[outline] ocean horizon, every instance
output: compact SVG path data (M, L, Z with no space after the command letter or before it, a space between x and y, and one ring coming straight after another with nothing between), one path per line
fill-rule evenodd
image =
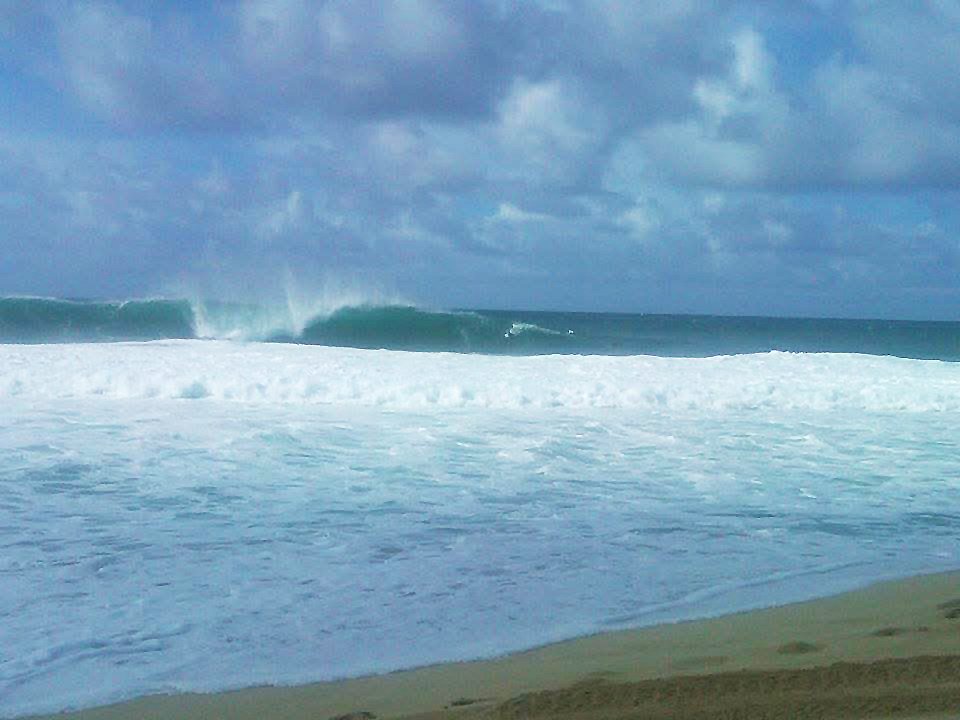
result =
M960 0L766 3L575 0L256 0L180 2L0 0L0 719L84 709L144 696L308 683L512 654L566 639L788 604L908 576L960 570ZM778 642L755 657L779 666L882 659L890 646L917 655L894 674L868 665L869 683L842 685L844 708L887 691L875 677L896 678L902 692L885 696L892 713L952 702L952 682L912 692L933 651L950 653L957 597L928 587L923 612L888 607L891 627L845 623L835 633L874 633L863 654L840 652L824 628ZM513 695L580 681L553 665L529 687L445 685L429 703L290 707L290 716L390 718L485 699L466 713L525 714ZM739 669L760 634L743 633L738 654L705 645L674 666L667 638L648 675ZM245 705L145 701L160 715L257 715L281 691ZM773 674L740 707L773 692L784 715L802 701ZM625 655L610 666L599 649L583 675L620 681ZM703 690L703 704L721 712L734 681ZM139 704L104 711L139 719ZM593 690L572 687L568 710Z
M365 301L361 299L262 303L151 297L120 300L17 296L0 298L0 343L118 342L175 339L209 339L291 343L375 349L520 355L559 354L617 355L653 355L699 357L772 351L861 353L923 359L960 360L960 321L856 318L484 309L440 309L399 302Z

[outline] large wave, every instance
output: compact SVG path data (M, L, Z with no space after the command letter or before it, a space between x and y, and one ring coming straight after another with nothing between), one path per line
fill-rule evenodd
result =
M123 301L85 301L44 298L0 298L0 343L28 344L195 339L285 343L415 351L523 355L559 354L642 355L693 357L761 353L770 351L856 353L923 359L960 360L960 323L780 318L503 311L450 311L429 309L401 303L376 303L354 295L299 299L288 296L276 303L252 303L174 299L143 299Z
M122 301L90 301L24 297L0 298L0 343L30 343L92 341L174 339L187 339L195 337L193 308L187 300L150 299Z
M560 333L536 325L509 321L503 318L474 312L446 312L430 311L408 306L387 306L383 307L346 307L310 323L296 340L304 343L363 348L380 348L433 351L478 352L558 351L564 346L556 341Z
M569 349L570 343L562 332L498 316L473 312L435 311L404 305L348 305L303 316L288 305L260 305L211 301L194 302L174 299L155 299L120 301L85 301L44 298L1 298L0 303L0 342L16 343L90 342L177 339L216 339L297 343L352 347L434 351L500 353L507 352L555 352Z

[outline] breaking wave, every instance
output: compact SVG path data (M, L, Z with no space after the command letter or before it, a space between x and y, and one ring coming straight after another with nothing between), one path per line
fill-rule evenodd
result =
M179 339L210 339L256 341L427 351L510 353L561 352L568 349L566 333L491 315L464 311L436 311L401 305L366 305L344 306L302 318L289 307L217 302L196 302L174 299L153 299L122 301L90 301L43 298L1 298L0 303L0 343L98 342Z
M265 304L177 299L139 299L124 301L88 301L45 298L0 298L0 343L30 344L198 339L303 344L375 349L508 355L576 354L599 355L646 355L690 357L762 353L772 351L888 355L918 359L960 360L960 323L863 320L505 311L449 311L428 309L400 303L375 304L360 297L323 298L317 302L297 302L288 296L285 302Z

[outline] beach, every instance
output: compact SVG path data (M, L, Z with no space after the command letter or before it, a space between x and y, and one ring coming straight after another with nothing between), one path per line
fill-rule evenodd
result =
M960 572L949 572L883 583L829 598L714 618L590 636L486 661L447 664L351 680L286 687L264 687L219 693L158 695L85 711L38 717L72 720L248 719L307 720L334 718L510 718L543 717L579 720L610 718L960 718Z
M0 720L379 720L960 718L960 83L960 2L666 2L591 0L200 0L168 3L107 0L0 1Z

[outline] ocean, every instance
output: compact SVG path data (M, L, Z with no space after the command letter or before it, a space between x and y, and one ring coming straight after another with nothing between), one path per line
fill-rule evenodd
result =
M878 580L960 567L960 323L494 311L445 311L402 305L351 305L324 308L148 299L119 302L6 297L0 307L0 717L92 706L150 693L309 682L496 655L605 630L702 617L822 596Z

